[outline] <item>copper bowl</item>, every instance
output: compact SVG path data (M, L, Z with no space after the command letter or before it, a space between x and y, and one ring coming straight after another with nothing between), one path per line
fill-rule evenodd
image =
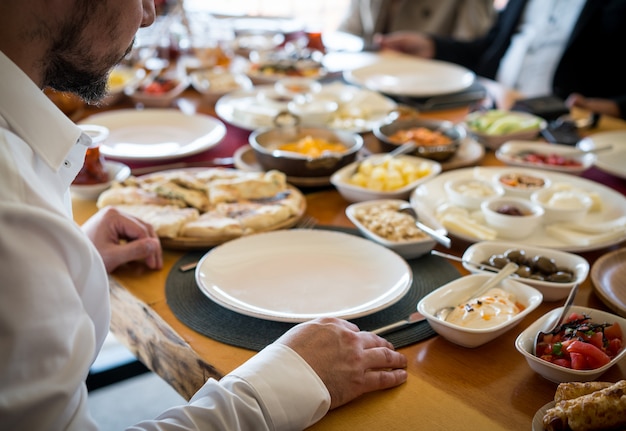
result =
M422 119L418 118L408 118L404 119L396 119L390 122L374 128L373 132L379 141L383 151L389 152L406 142L396 142L389 138L399 131L422 127L434 131L438 131L450 138L450 143L441 145L423 144L416 142L418 144L416 150L411 154L416 156L426 158L440 162L447 160L455 154L466 136L465 128L448 121Z
M328 177L341 168L355 161L358 153L363 146L363 139L359 134L322 128L296 127L279 127L268 129L260 129L253 132L248 139L258 162L264 170L278 170L291 177ZM298 141L308 136L338 143L345 146L345 151L328 153L319 157L312 157L300 153L280 150L279 147L284 144Z

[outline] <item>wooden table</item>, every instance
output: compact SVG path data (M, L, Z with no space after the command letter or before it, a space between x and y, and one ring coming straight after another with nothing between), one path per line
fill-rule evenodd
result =
M311 429L316 430L502 430L530 430L534 413L552 399L556 385L535 374L514 347L514 340L521 331L544 313L561 305L561 301L554 303L545 303L524 319L518 327L490 343L475 349L459 347L437 336L401 349L408 359L409 380L401 387L364 396L346 406L331 412ZM199 334L186 326L175 317L166 302L164 285L173 264L185 253L165 250L164 267L159 271L149 271L139 265L130 265L117 271L111 278L112 331L146 366L159 375L188 400L209 376L219 378L250 358L255 352L223 344ZM316 218L321 225L352 226L344 213L347 204L334 189L307 194L307 213ZM591 280L587 279L581 287L575 304L607 309L594 294ZM74 200L75 219L81 223L97 210L94 202ZM204 104L195 94L185 94L185 103L200 112L214 114L212 106ZM429 117L460 121L466 113L466 108L425 114ZM594 132L626 128L626 121L603 118ZM602 378L612 382L626 377L626 363L622 362L607 372ZM510 103L509 95L496 85L488 83L491 93L504 100L502 107ZM481 166L502 165L491 152L487 152ZM451 252L460 256L469 244L454 240ZM242 146L245 142L246 132L229 128L229 136L234 135ZM582 255L591 262L615 247ZM221 153L219 148L193 158L207 160ZM468 273L459 263L453 263L463 275ZM98 110L89 109L80 114L78 118Z

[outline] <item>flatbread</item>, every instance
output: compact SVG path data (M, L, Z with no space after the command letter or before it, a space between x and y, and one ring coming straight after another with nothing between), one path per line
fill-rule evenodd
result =
M293 226L303 214L305 207L305 199L299 191L286 183L286 176L280 171L256 172L245 172L234 169L220 168L207 168L164 171L140 177L132 177L101 194L97 202L98 207L113 206L153 225L163 244L171 248L194 248L218 244L224 241L252 233Z

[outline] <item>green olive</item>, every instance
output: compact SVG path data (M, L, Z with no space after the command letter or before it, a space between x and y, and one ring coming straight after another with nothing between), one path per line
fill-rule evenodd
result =
M532 275L532 271L530 267L526 265L520 265L516 272L517 275L524 278L528 278Z
M497 268L503 268L506 264L510 263L508 259L502 255L492 255L489 259L489 265L493 266Z
M554 259L551 259L544 256L538 256L534 257L532 261L534 269L544 274L551 274L557 272L557 267Z
M503 255L511 261L518 264L518 265L522 265L525 264L526 260L526 253L524 250L520 249L508 249Z
M558 271L546 277L546 281L561 283L567 283L572 282L574 278L572 273L563 271Z

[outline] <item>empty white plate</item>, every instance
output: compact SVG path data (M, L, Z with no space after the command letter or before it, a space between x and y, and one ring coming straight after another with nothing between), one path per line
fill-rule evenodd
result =
M406 262L398 255L382 246L358 236L336 231L293 229L258 234L233 240L210 250L200 261L196 269L196 280L201 291L215 302L233 311L246 315L274 321L300 322L320 317L356 318L376 312L397 302L410 288L412 281L412 271Z
M127 109L100 113L90 116L81 123L106 127L109 131L109 135L100 145L100 151L104 156L123 160L145 161L152 160L163 160L181 157L199 153L213 147L221 142L226 133L226 127L221 121L211 116L199 114L188 115L174 109L149 109L139 110Z

